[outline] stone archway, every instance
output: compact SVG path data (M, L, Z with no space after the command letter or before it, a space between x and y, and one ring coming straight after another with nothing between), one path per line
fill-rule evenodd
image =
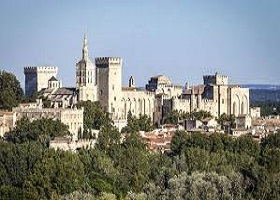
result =
M233 98L232 109L232 113L234 116L238 116L240 113L240 99L238 95L234 95Z
M242 98L241 109L242 112L240 113L245 114L249 114L249 110L248 106L249 104L248 99L246 95L245 94Z

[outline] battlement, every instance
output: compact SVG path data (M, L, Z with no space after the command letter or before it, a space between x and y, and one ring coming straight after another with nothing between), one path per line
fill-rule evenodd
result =
M177 85L173 85L174 88L183 89L183 86Z
M104 65L115 64L122 64L122 58L120 57L98 57L96 58L95 59L95 64L98 65L102 65L106 64Z
M228 76L222 75L220 75L216 73L215 75L207 75L203 76L204 84L207 85L211 84L216 85L228 85Z
M151 91L145 90L145 93L150 96L154 96L155 94L156 93Z
M172 97L173 104L174 103L178 102L181 103L190 103L190 99L187 99L179 98L176 96L174 97Z
M54 66L26 66L25 68L24 66L24 71L25 75L27 73L36 73L42 71L48 71L57 72L58 68Z
M202 99L201 102L205 104L210 104L214 103L214 100L210 99Z

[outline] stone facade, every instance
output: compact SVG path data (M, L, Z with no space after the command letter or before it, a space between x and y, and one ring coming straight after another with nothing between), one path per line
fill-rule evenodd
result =
M261 108L259 107L254 107L250 108L250 114L252 118L260 118L261 116Z
M94 65L89 58L88 53L87 41L87 37L85 35L84 40L82 54L82 58L76 65L76 88L79 92L78 91L79 97L79 101L85 101L89 100L91 101L95 101L97 100L97 96L96 92L97 92L96 80L95 71L95 67Z
M24 67L25 81L25 95L30 96L36 92L39 92L41 89L49 87L48 86L48 82L51 78L52 77L56 77L57 75L58 68L53 66L35 66L33 67Z
M135 79L130 76L128 87L122 87L122 71L123 59L119 57L99 57L95 58L95 66L89 59L87 43L87 39L85 36L82 51L82 58L76 65L76 87L73 91L66 88L62 91L61 86L55 77L57 69L49 69L49 79L44 79L45 85L41 84L41 88L47 88L42 95L55 102L55 98L63 97L60 104L72 107L77 101L99 101L104 108L108 111L115 122L123 122L118 124L122 126L127 117L129 110L134 116L139 116L140 114L149 116L154 122L159 124L166 115L170 112L176 110L180 112L193 112L202 110L210 112L214 117L218 117L224 113L228 115L232 114L236 116L249 114L249 88L242 88L237 85L232 85L228 84L228 77L219 74L203 76L203 84L190 87L188 83L184 86L173 85L168 77L162 75L151 77L145 88L136 87ZM28 74L35 74L39 77L36 69L30 68L25 69L26 79L28 83L32 80ZM43 68L44 71L48 71L48 69Z
M14 112L0 111L0 137L3 137L5 133L11 131L15 125L16 121L16 113Z
M113 120L126 120L129 110L133 115L138 116L141 114L144 115L144 114L152 118L153 120L155 101L155 97L154 93L141 88L137 88L135 85L135 79L131 76L129 82L129 87L122 87L122 58L116 57L102 57L95 59L95 63L97 68L97 72L98 100L100 101L101 105L105 107L110 114Z
M242 88L236 85L228 85L228 77L216 74L214 75L203 76L204 84L190 87L186 87L182 94L169 97L171 95L163 96L168 98L163 98L163 116L174 110L178 110L180 112L188 112L188 113L202 110L210 112L214 117L218 117L224 113L228 115L232 114L236 116L247 114L249 114L249 88Z
M238 118L237 116L235 121L236 125L236 129L245 129L247 130L251 128L252 124L252 119L250 115L246 114L244 115L239 115Z
M31 103L30 105L26 104L21 104L17 107L13 108L13 112L16 113L16 120L18 120L22 118L22 117L26 117L30 119L31 120L36 120L46 118L50 118L54 120L58 120L62 122L64 124L68 126L69 130L69 131L72 135L74 140L78 140L78 133L79 131L83 132L83 113L84 109L82 107L81 109L75 108L42 108L42 106L39 102L39 104Z

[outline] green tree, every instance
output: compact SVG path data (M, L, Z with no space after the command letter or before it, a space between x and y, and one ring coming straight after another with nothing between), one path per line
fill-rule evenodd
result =
M5 133L4 137L7 141L15 143L21 143L31 141L37 141L46 146L48 145L49 141L55 137L71 136L68 130L68 126L64 124L57 120L47 119L41 119L30 122L29 119L25 118L20 119L22 120L17 121L16 127L12 131Z
M12 108L17 106L19 102L23 99L23 91L20 85L20 83L17 79L16 76L10 73L4 71L0 71L0 109L6 109L11 110Z
M149 178L150 167L149 160L149 152L143 140L139 134L135 133L130 134L126 135L125 139L118 150L113 157L113 159L117 165L119 170L121 174L120 179L120 185L122 190L126 192L132 190L136 192L140 192L144 185L144 184L148 182Z
M269 148L280 148L280 131L278 131L278 132L274 134L270 134L266 137L262 138L261 143L261 145L262 149Z
M235 116L233 115L227 115L224 113L219 117L218 116L217 121L221 126L221 128L225 130L227 128L234 128L236 127L235 120Z
M96 129L98 130L102 128L102 126L105 126L113 123L111 119L110 118L109 113L105 111L105 110L101 105L99 102L83 101L81 103L80 101L77 105L78 108L84 107L84 130L90 132L91 132L92 129Z
M98 137L98 141L96 147L103 151L104 151L107 153L114 150L120 144L120 140L121 138L120 134L116 128L112 125L111 124L109 125L103 126L100 131Z
M140 114L138 118L134 116L132 116L132 114L129 110L127 120L127 126L122 129L122 132L129 133L135 133L141 131L145 131L147 132L153 130L153 126L152 123L151 118L146 115L142 115Z
M178 124L179 120L180 120L181 114L176 110L171 112L164 118L164 124L176 124L174 125Z

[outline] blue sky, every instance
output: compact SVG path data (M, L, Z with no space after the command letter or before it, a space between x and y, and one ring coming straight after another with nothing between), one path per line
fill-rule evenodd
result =
M0 67L17 75L20 81L24 83L23 67L37 65L53 65L59 67L59 74L64 86L75 86L75 64L81 57L82 40L85 32L88 36L90 58L102 56L119 56L124 59L123 74L123 84L127 85L129 76L134 75L137 86L144 86L151 76L162 74L168 75L174 84L183 84L187 80L192 84L201 83L203 74L213 74L217 72L230 76L230 83L263 83L280 84L280 0L236 0L232 1L220 0L133 0L46 0L2 0L0 4L0 21L1 25L0 38Z

